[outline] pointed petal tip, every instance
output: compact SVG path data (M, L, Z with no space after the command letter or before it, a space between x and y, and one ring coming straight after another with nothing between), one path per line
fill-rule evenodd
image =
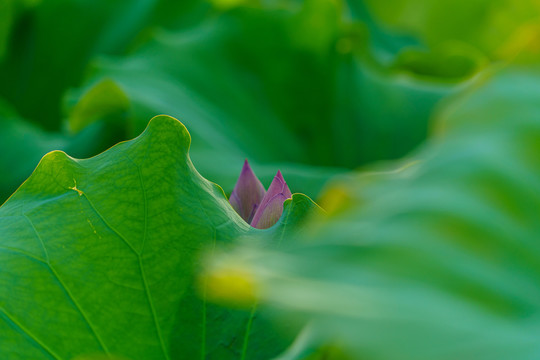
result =
M256 177L256 176L247 158L246 158L243 165L240 176L248 174L253 176Z
M282 186L281 191L286 197L286 198L290 198L292 194L280 170L279 169L274 179L275 180L276 179L280 182Z
M255 210L265 195L265 189L251 168L247 159L246 158L240 174L240 175L230 197L229 201L238 214L248 223L251 219Z
M286 182L281 172L281 171L278 170L278 171L274 177L270 186L272 186L272 183L278 182L283 188L284 184L286 187Z
M251 165L250 167L249 163L247 159L245 159L242 169L242 172L247 169L250 169L251 171Z
M268 189L259 206L256 210L255 214L251 223L253 227L261 229L270 227L278 221L283 211L283 204L285 200L291 197L291 192L287 184L282 175L281 171L278 171Z

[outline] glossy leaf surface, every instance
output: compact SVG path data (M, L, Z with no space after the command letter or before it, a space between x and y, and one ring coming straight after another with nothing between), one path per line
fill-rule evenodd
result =
M200 252L231 241L241 235L257 238L261 232L252 228L239 217L229 204L220 187L203 179L194 168L188 156L190 137L184 126L173 118L161 116L153 119L145 132L138 138L118 145L91 159L76 160L59 151L47 154L27 182L0 208L0 261L3 265L0 280L0 347L2 356L11 359L71 359L77 355L105 353L136 359L206 358L232 359L255 358L266 359L279 353L289 340L258 316L248 311L226 309L205 303L205 285L197 285L193 275L198 268ZM294 227L288 226L306 215L305 197L298 195L285 212L286 223L281 222L269 231L282 235Z

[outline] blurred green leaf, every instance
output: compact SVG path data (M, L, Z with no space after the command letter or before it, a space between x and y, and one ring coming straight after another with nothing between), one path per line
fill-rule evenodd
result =
M157 31L151 41L127 57L101 57L95 62L84 91L90 95L90 89L104 79L111 79L125 93L131 104L128 120L133 131L139 131L148 117L161 113L167 113L182 119L190 128L198 146L192 152L194 161L205 176L222 184L227 191L232 190L237 172L235 166L248 157L264 181L272 178L276 167L289 170L288 181L293 188L315 197L329 177L368 162L400 157L412 150L425 139L432 109L440 99L452 93L461 79L461 67L467 75L477 70L474 65L457 65L458 79L451 83L437 73L430 78L403 75L389 66L373 64L374 59L367 55L367 38L360 25L347 20L340 2L325 0L311 0L296 6L237 6L193 28L177 31Z
M199 253L242 236L249 236L254 241L261 241L261 235L279 240L294 230L317 205L299 193L287 204L279 224L265 231L252 228L239 217L229 204L221 188L201 177L188 157L190 137L184 126L171 117L161 116L153 119L144 134L131 141L122 143L91 159L76 160L61 152L53 152L44 157L32 175L0 209L0 255L2 266L0 281L0 352L4 358L44 359L70 359L79 355L102 353L126 356L131 359L188 358L245 359L267 359L279 353L289 342L286 322L278 329L270 325L256 312L223 308L206 302L206 286L195 281L193 275L199 266Z
M388 3L374 0L348 0L352 3L365 3L376 16L394 30L416 36L426 42L428 46L443 47L450 43L461 42L475 47L493 60L511 60L520 52L531 46L537 47L526 33L533 29L529 25L538 23L540 16L540 7L537 1L533 0L514 1L510 0L444 0L440 1L420 0L393 0L390 7ZM537 27L534 31L538 36L540 32ZM518 47L510 46L517 43ZM521 42L525 39L526 43Z
M0 180L0 204L30 175L42 156L51 150L64 150L76 156L83 157L93 155L118 141L126 138L126 101L119 89L114 88L114 84L106 82L98 85L91 94L80 94L83 98L73 111L70 132L64 124L64 93L68 88L79 84L90 59L97 54L123 54L136 44L144 41L147 32L155 26L168 26L179 27L197 21L205 12L200 9L209 8L199 1L183 1L177 4L167 0L107 1L69 0L0 0L0 95L1 99L0 112L0 172L3 176ZM115 122L99 123L111 114L116 116Z
M71 131L76 133L81 131L89 125L112 115L118 116L118 113L124 115L129 108L129 101L123 91L112 81L105 79L89 90L88 93L84 94L73 109L70 118L69 126Z
M2 175L0 179L0 203L4 202L31 173L43 155L55 149L67 151L74 156L81 157L87 157L105 149L118 137L118 132L111 126L101 123L93 123L77 134L47 132L21 118L14 109L0 99L0 171Z
M13 28L19 17L24 11L37 5L42 1L40 0L1 0L0 3L0 62L1 62L8 47L9 40L12 33Z
M61 99L68 88L79 84L90 59L97 54L123 54L138 41L141 32L151 26L172 22L171 16L162 16L164 11L162 7L171 1L149 0L121 0L117 1L99 0L53 0L41 1L26 10L21 4L36 2L30 1L3 0L2 5L11 8L22 8L12 22L5 58L0 61L0 95L9 101L23 117L49 130L59 130L63 119ZM181 5L174 5L176 19L181 18L196 1L183 1ZM156 22L162 18L163 22Z
M540 94L540 70L527 68L506 70L492 78L485 76L484 84L449 102L438 118L437 136L412 157L401 161L402 169L386 172L367 172L336 182L326 195L330 219L309 224L309 231L286 243L289 247L280 251L243 247L220 258L218 263L239 265L251 277L263 306L285 310L289 319L293 316L312 319L312 336L320 343L337 343L354 358L371 359L535 359L540 352L537 337L539 326L540 293L538 284L540 259L538 210L540 205L540 118L537 105ZM227 271L224 266L211 271Z
M41 3L20 13L14 25L6 60L0 63L0 92L22 118L41 128L57 131L52 136L67 143L73 136L64 129L79 130L90 124L104 131L94 139L107 145L140 133L149 117L165 113L181 118L191 129L197 145L192 152L195 163L204 175L231 190L237 175L237 165L248 157L264 181L270 181L277 167L289 173L288 181L294 191L301 191L315 197L330 177L369 162L398 158L409 152L426 138L427 122L437 102L453 92L458 84L479 70L479 61L465 50L460 52L441 50L442 56L411 49L418 41L387 31L373 19L364 7L331 0L283 1L271 4L242 2L222 6L194 0L179 4L163 0L142 0L134 2L90 2L86 0L55 0ZM8 194L25 178L41 156L56 147L37 147L32 156L25 156L24 171L10 171L13 179L0 192ZM94 154L97 148L88 142L76 148L82 156ZM23 153L15 147L9 151L14 154ZM22 123L20 129L32 128ZM73 88L66 97L66 88Z

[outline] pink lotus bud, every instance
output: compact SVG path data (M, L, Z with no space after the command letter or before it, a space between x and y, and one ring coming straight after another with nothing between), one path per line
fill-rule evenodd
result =
M235 210L246 222L250 223L255 215L257 208L261 202L265 194L265 190L262 184L252 170L247 160L245 160L242 170L232 193L229 199L230 203Z
M251 222L251 226L260 229L265 229L270 227L278 221L283 212L283 204L285 200L291 197L291 192L286 183L280 171L278 171L266 193L260 203L255 213Z

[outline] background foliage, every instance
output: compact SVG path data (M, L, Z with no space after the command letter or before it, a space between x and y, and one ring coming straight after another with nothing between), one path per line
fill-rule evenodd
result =
M540 129L538 56L540 7L536 1L314 0L186 0L0 0L0 204L14 194L0 209L1 294L0 311L2 351L10 358L70 358L98 351L134 358L189 358L372 359L526 359L538 357L538 234ZM293 192L304 193L318 201L327 212L324 216L306 195L295 194L278 225L266 232L250 231L226 203L223 192L203 178L220 185L229 194L246 157L266 185L280 168ZM118 240L139 241L142 229L158 219L170 219L155 227L164 233L147 253L118 247ZM169 117L158 117L142 136L86 161L71 160L57 149L79 159L94 156L119 142L139 135L155 115L174 115L188 128L192 142L188 154L185 128ZM129 230L120 230L114 220L139 209ZM135 294L132 309L108 309L131 292ZM169 211L149 217L145 209L166 204ZM157 264L146 285L142 263ZM154 292L166 304L150 310ZM199 185L188 197L183 190L194 181ZM155 186L139 186L147 175ZM142 167L136 157L153 158ZM149 201L144 193L161 190ZM47 335L54 327L57 336L54 342ZM130 335L132 342L115 338Z

